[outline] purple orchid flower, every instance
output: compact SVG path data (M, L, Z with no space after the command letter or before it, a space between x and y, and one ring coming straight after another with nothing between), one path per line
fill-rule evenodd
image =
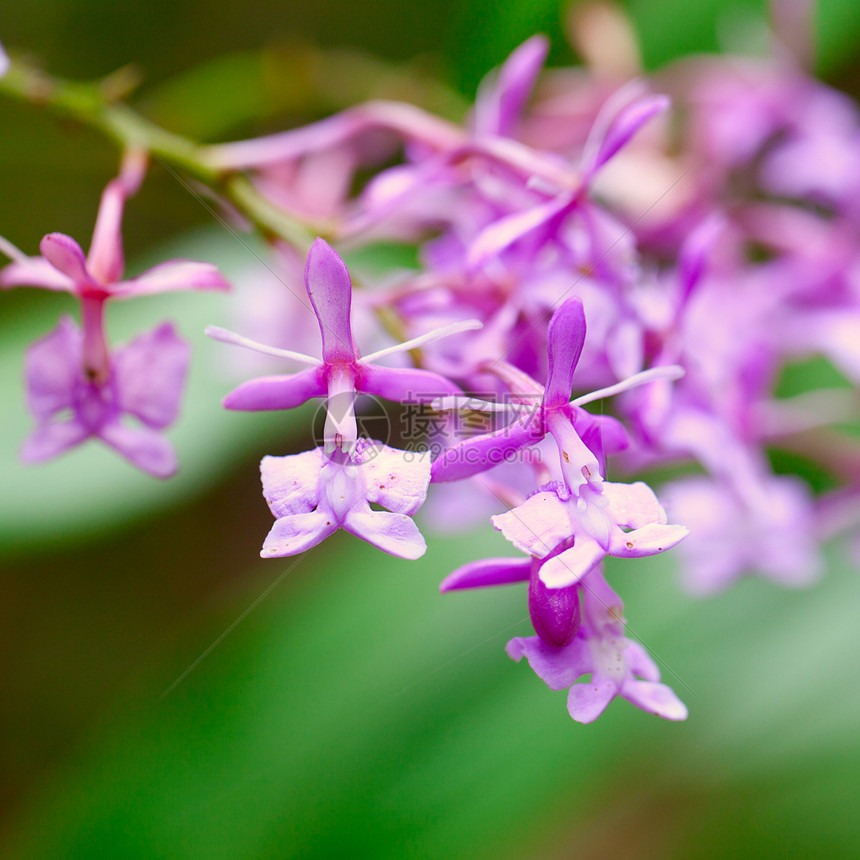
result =
M26 372L29 406L39 425L23 445L21 459L32 464L49 459L91 437L97 438L114 449L139 469L155 476L164 478L174 474L178 466L172 446L158 431L172 424L177 415L190 351L188 345L178 337L170 323L165 323L153 331L139 336L126 346L114 349L108 357L108 371L103 383L83 376L84 335L70 317L64 316L54 331L31 346L27 353ZM143 426L131 427L122 422L125 415L137 419Z
M574 587L607 556L637 557L659 553L676 545L687 533L685 527L670 525L653 492L644 483L620 484L603 481L601 426L581 409L582 404L655 378L680 375L677 367L653 369L616 385L569 402L574 370L581 354L586 332L584 312L579 298L571 298L560 307L548 325L548 379L537 415L530 414L528 425L519 420L504 430L469 439L447 450L433 465L433 480L450 480L454 476L466 477L498 461L499 451L509 452L551 434L558 449L562 480L549 483L506 513L492 517L491 521L516 547L538 561L531 564L494 563L459 569L443 583L443 590L529 580L529 607L533 623L541 639L555 646L570 643L578 625L579 609ZM524 375L508 376L515 383Z
M9 69L10 63L8 56L5 51L1 42L0 44L0 77L3 77Z
M362 358L353 341L350 316L352 289L349 273L342 259L323 239L317 239L309 251L305 271L306 290L320 327L323 360L259 344L220 328L210 326L206 332L213 338L311 365L297 374L264 377L242 384L224 399L225 408L249 410L291 409L316 396L328 397L323 447L298 455L263 458L261 469L264 495L276 519L260 553L265 557L282 557L302 552L342 528L394 555L412 559L422 556L427 545L410 517L424 501L430 477L429 456L401 451L358 437L353 399L358 391L397 401L428 402L443 394L459 392L459 388L447 378L421 369L389 368L374 364L377 357L408 350L440 337L481 326L475 320L454 324ZM387 511L372 510L371 502L387 507Z
M227 289L229 285L212 264L180 260L163 263L130 280L121 280L124 264L120 225L126 199L138 189L145 169L145 156L130 152L118 177L109 183L102 196L89 254L85 256L75 239L60 233L50 233L41 240L41 257L27 257L5 240L0 240L0 249L14 260L0 272L0 287L31 286L71 293L81 301L82 330L66 317L50 335L34 344L27 356L28 403L39 425L22 450L23 460L40 463L93 436L109 444L140 469L161 478L173 474L177 466L171 445L154 433L175 421L188 359L188 349L168 323L111 353L104 329L104 307L107 301L182 289ZM145 427L133 430L120 422L124 414L138 419ZM59 416L71 409L71 418L65 421Z
M655 380L678 377L683 374L678 366L651 368L614 385L570 400L574 372L582 352L586 334L585 314L581 300L572 296L558 308L550 321L547 332L548 373L547 384L543 388L521 372L499 360L487 368L515 386L514 397L527 401L520 406L516 402L501 405L457 398L440 398L434 405L440 408L513 409L516 420L501 430L468 438L449 448L432 464L433 482L463 480L502 462L517 450L537 443L550 433L559 447L561 469L568 487L574 491L591 477L602 474L604 454L623 450L627 444L627 433L618 421L608 416L593 416L581 408L585 404ZM535 397L540 397L539 405L535 406Z
M599 717L614 698L621 696L642 710L670 720L685 720L688 713L686 707L669 687L661 683L659 669L643 647L624 636L623 603L608 584L600 570L594 570L582 586L582 623L575 639L568 645L556 648L539 637L515 638L509 641L506 649L509 656L518 662L524 655L535 672L553 691L570 688L568 696L568 710L573 719L581 723L590 723ZM590 680L577 683L584 675L591 675Z

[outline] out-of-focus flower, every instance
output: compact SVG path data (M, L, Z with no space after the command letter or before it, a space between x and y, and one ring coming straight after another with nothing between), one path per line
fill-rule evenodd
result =
M113 447L137 467L158 477L168 477L177 467L170 443L154 434L176 420L189 352L169 323L111 353L104 328L104 306L107 301L182 289L225 289L229 286L213 264L179 260L163 263L134 278L121 281L124 265L121 224L125 200L137 191L145 170L145 159L140 153L130 153L119 176L108 184L102 196L90 250L87 256L75 240L61 233L50 233L41 240L42 257L27 257L4 240L0 248L14 260L0 272L0 287L31 286L70 293L80 300L82 328L65 318L54 332L30 348L27 363L28 400L39 425L22 450L22 458L31 463L48 459L94 435ZM120 421L123 413L137 417L146 429L130 429ZM59 417L67 408L73 412L70 421Z
M816 531L816 519L811 494L802 482L793 478L773 476L763 472L749 477L742 484L706 477L692 477L670 483L663 490L665 500L672 510L681 513L692 534L680 549L684 583L692 593L707 596L723 591L744 574L756 572L783 585L796 587L808 585L819 576L823 568Z
M108 357L108 373L102 383L82 375L84 335L70 317L63 317L55 330L31 346L27 353L26 370L28 404L39 425L22 447L21 457L26 462L40 462L51 458L91 437L97 438L116 450L137 468L158 477L169 477L178 467L172 445L158 432L172 424L178 413L189 354L189 346L176 335L172 325L166 322L153 331L139 336L127 345L113 349ZM122 420L126 416L137 419L142 426L130 427Z

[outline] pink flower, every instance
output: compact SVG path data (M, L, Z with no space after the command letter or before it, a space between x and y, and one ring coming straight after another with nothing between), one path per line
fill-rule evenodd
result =
M262 557L283 557L306 551L342 527L392 555L413 559L424 554L427 545L411 518L424 501L430 478L429 455L396 450L376 441L358 438L354 400L358 391L397 401L423 402L460 391L455 384L440 375L419 369L383 367L374 361L383 355L409 350L422 343L480 325L469 320L361 358L353 340L351 322L352 284L344 261L323 239L317 239L309 251L305 271L305 287L319 325L322 342L322 361L306 355L259 344L223 329L209 326L207 333L213 338L310 365L299 373L264 377L245 382L224 398L225 408L251 411L295 408L313 397L327 397L324 446L294 456L265 457L261 464L263 492L276 521L263 546ZM387 510L373 510L371 504L383 505Z
M135 278L121 281L124 263L120 228L125 201L139 187L145 166L144 157L132 152L125 160L120 176L110 182L103 193L89 253L85 256L77 242L66 234L50 233L41 240L41 257L27 257L3 239L0 248L14 260L0 272L0 287L31 286L70 293L80 299L82 329L65 317L56 330L30 349L27 362L28 401L39 426L24 446L22 457L29 462L44 461L93 436L109 444L140 469L162 478L174 473L177 464L169 443L153 433L169 425L176 418L189 352L169 323L111 353L104 330L104 305L109 300L183 289L225 289L229 286L213 264L176 260L158 265ZM119 420L123 414L135 416L145 427L141 429L129 429ZM72 410L69 421L57 418L64 410Z

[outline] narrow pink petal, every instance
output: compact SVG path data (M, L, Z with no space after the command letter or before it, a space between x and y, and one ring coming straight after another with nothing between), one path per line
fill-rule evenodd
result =
M571 193L564 193L536 206L496 220L480 232L468 250L466 263L469 270L473 272L495 258L511 245L530 233L546 225L555 218L563 213L574 204L575 196Z
M356 381L356 390L393 401L411 403L429 402L438 397L460 394L461 389L445 377L430 371L412 368L390 368L372 364L359 363Z
M145 175L148 157L144 151L130 148L124 155L120 174L108 184L102 194L95 227L87 259L88 268L101 284L113 284L121 279L124 267L124 257L121 233L121 226L125 203L128 197L136 193Z
M476 134L490 134L508 137L513 136L521 117L522 111L545 61L549 48L549 41L543 35L535 35L514 50L493 78L482 83L476 102L474 128Z
M419 558L426 552L426 542L411 518L407 515L358 507L348 512L343 526L346 530L388 553L397 557L412 560Z
M323 345L322 352L324 361L328 364L352 362L359 358L352 339L350 316L352 289L349 273L343 261L325 240L319 238L314 241L308 255L305 270L305 281L308 294L319 322Z
M158 265L146 271L136 278L118 283L111 289L111 295L122 298L188 289L195 290L228 290L230 285L213 264L186 260L173 260Z
M678 525L649 524L630 532L624 533L619 530L612 537L609 553L614 556L632 558L654 555L669 549L676 545L689 534L688 528Z
M262 558L291 556L303 552L320 543L336 531L339 526L331 512L322 510L291 515L277 519L265 540L260 554Z
M661 717L665 719L678 721L687 719L688 711L686 706L669 687L663 684L646 681L626 680L622 687L621 695L637 707L647 712Z
M321 447L295 455L281 456L264 456L260 465L263 495L270 509L276 518L312 511L320 501L320 472L325 461Z
M26 357L26 381L28 406L36 418L43 419L62 409L71 408L75 401L75 389L81 378L82 334L70 317L64 315L55 329L29 347Z
M139 336L115 353L112 360L112 368L116 378L119 402L122 410L134 415L150 427L158 429L166 427L176 419L180 404L190 353L189 345L177 335L171 323L164 323L153 331Z
M77 285L95 283L87 269L86 261L83 251L75 240L63 233L52 233L45 235L40 244L40 249L44 258L56 269L68 277Z
M548 377L543 401L545 409L551 409L566 406L571 397L574 371L580 358L586 334L585 314L581 300L576 296L566 300L557 310L550 321L547 335L548 357Z
M262 377L243 383L224 398L223 404L226 409L253 411L290 409L299 406L312 397L323 396L328 392L321 368L312 367L292 375L285 375Z
M440 592L510 584L529 580L532 563L531 559L518 557L516 558L493 558L483 559L461 566L446 577L440 585Z
M538 636L513 638L506 646L506 653L513 659L518 661L525 656L534 672L553 690L561 690L570 687L583 675L593 671L593 662L589 648L584 639L578 638L571 644L560 648L545 644Z
M518 549L530 555L541 558L547 555L561 543L571 537L572 529L566 506L554 492L541 492L535 494L516 507L505 513L491 517L492 524Z
M576 684L572 686L568 695L568 710L572 718L579 723L587 724L592 722L600 716L618 692L617 684L609 678L595 673L590 681Z
M591 162L583 165L583 174L590 176L597 171L626 145L645 123L655 116L666 111L670 105L668 97L661 95L653 95L636 100L620 110L609 126Z
M21 286L30 286L59 291L75 292L75 282L70 278L58 270L43 257L29 257L24 260L15 261L4 267L0 272L0 287L6 288Z
M99 437L139 469L156 477L165 478L172 476L178 469L178 463L173 447L170 442L156 431L148 428L133 428L125 426L118 421L111 421L102 426L98 433Z
M431 469L431 481L440 482L462 480L514 459L517 451L530 444L537 444L544 434L534 426L539 423L534 415L518 421L501 431L494 433L475 436L445 450L433 463Z
M395 449L378 443L362 450L362 460L358 468L365 488L365 496L368 502L377 503L395 513L413 515L425 501L430 478L430 454Z
M608 502L607 512L611 519L624 528L637 529L651 523L666 524L667 520L666 514L651 488L643 482L636 482L631 484L603 482L603 494Z
M98 213L86 264L96 280L103 284L112 284L121 278L124 266L124 258L121 235L121 224L126 196L126 191L121 181L116 179L108 183L102 194Z
M726 218L720 213L713 213L688 234L681 247L679 255L679 271L678 275L680 284L681 302L685 301L700 280L705 270L708 259L717 241L726 228Z
M540 571L540 579L549 588L563 588L580 582L605 556L606 552L599 543L588 535L584 534L576 534L574 546L546 561L542 565Z
M23 462L30 463L38 463L52 458L87 439L91 435L90 430L74 419L73 421L50 423L38 427L25 441L20 452L20 457Z
M3 48L2 44L0 44L0 77L4 76L9 69L10 63L8 56Z

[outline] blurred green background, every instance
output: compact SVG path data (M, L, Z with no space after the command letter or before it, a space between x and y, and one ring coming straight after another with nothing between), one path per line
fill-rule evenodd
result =
M259 493L257 464L261 454L303 450L308 415L226 415L217 402L230 385L221 352L198 334L205 324L230 322L224 297L178 296L110 309L115 340L171 315L194 344L196 357L184 414L172 434L183 465L181 475L164 485L137 473L109 452L91 444L49 465L25 469L15 457L29 423L19 390L23 348L74 306L59 295L20 290L0 296L2 427L0 434L0 627L4 681L0 689L0 855L7 857L120 858L471 858L856 856L860 702L855 615L860 589L856 571L834 547L827 578L809 592L790 592L749 580L717 600L696 603L679 593L669 557L611 566L610 579L624 598L631 631L658 656L665 679L690 706L688 723L667 724L617 701L594 726L578 726L566 714L565 699L503 654L506 639L530 632L521 589L439 597L437 584L454 566L483 555L508 553L498 534L433 540L420 562L402 563L342 534L301 558L261 562L256 553L272 520ZM552 64L576 59L564 40L565 7L549 0L439 0L435 3L284 2L45 0L4 0L0 28L3 43L67 77L97 78L131 62L144 74L134 103L170 128L210 139L226 139L306 121L372 95L400 96L459 117L482 74L537 29L553 37ZM43 233L59 229L87 242L102 186L116 169L116 153L96 135L29 107L0 100L0 233L31 253ZM218 262L234 276L256 262L169 174L155 166L128 212L124 232L133 271L176 253ZM763 16L765 4L629 0L649 68L687 52L716 49L728 23ZM827 80L857 94L860 23L852 0L827 0L817 16L819 68Z

